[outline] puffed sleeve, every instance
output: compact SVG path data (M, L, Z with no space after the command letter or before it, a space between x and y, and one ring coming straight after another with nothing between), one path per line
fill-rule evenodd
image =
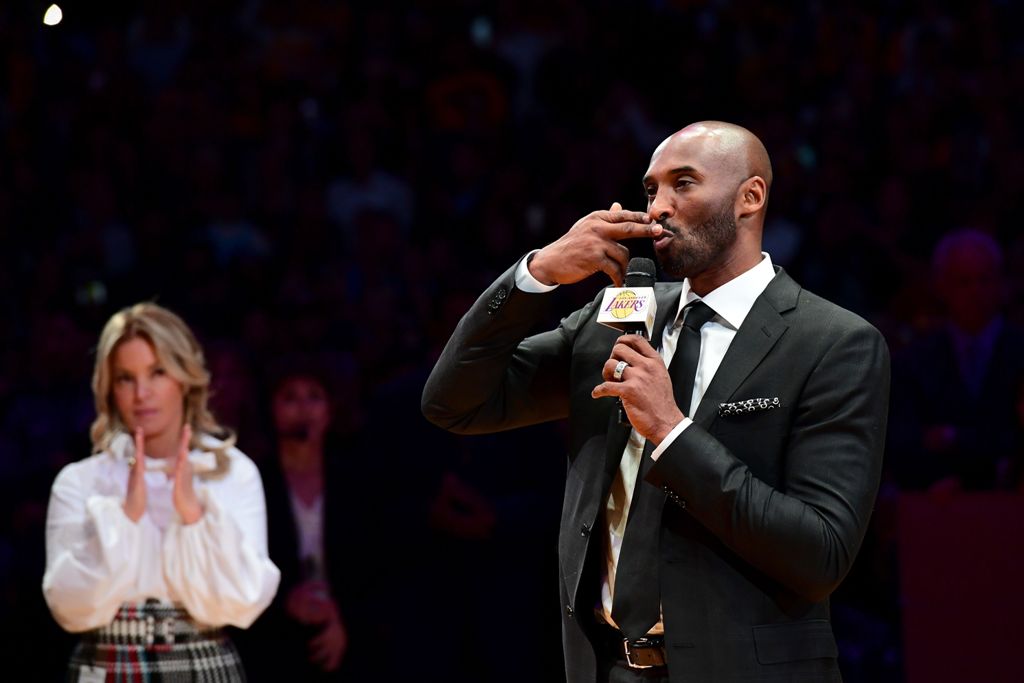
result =
M144 545L148 543L157 549L156 534L147 534L148 519L134 523L123 513L121 496L96 494L91 484L95 469L93 461L84 461L64 467L51 488L46 525L46 568L43 580L44 597L55 619L67 631L78 632L102 626L111 621L122 601L133 592L138 582Z
M171 591L197 621L212 625L231 625L246 629L273 600L280 578L280 572L268 557L265 501L261 479L255 464L245 456L234 450L230 471L225 480L207 485L197 484L197 493L205 509L202 518L194 524L184 525L177 520L169 526L164 537L163 556L165 580Z

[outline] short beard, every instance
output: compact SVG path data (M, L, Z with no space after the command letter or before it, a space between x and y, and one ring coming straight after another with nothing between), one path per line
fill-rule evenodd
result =
M685 231L667 220L659 221L664 228L672 233L671 249L660 261L661 271L674 279L692 278L706 271L720 260L722 256L736 241L737 227L732 211L732 205L730 201L728 206L710 216L693 230Z

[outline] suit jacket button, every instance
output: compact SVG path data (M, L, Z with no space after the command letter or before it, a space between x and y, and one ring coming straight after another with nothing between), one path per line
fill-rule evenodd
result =
M571 605L566 605L565 610L566 615L571 619L574 615L574 611Z

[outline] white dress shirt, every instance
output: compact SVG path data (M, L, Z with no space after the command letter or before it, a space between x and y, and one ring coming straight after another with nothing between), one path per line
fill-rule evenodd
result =
M677 314L669 318L662 338L661 357L668 368L677 346L681 324L679 317L688 303L701 299L715 312L715 316L701 327L701 346L689 410L683 407L684 418L652 452L651 457L656 460L692 422L689 415L695 412L736 334L756 300L776 275L769 254L762 252L762 259L757 265L702 297L691 291L689 279L684 279ZM632 429L606 504L606 519L608 523L608 536L606 540L606 568L602 581L600 612L605 622L615 625L611 615L615 575L634 488L646 439ZM524 291L539 293L553 290L556 286L545 285L533 278L526 266L528 258L521 261L516 273L516 286ZM663 624L660 620L651 630L652 634L664 633Z
M278 587L280 572L268 557L265 501L261 479L255 464L235 447L228 450L230 465L224 477L208 480L194 477L194 488L205 512L195 524L183 525L172 503L173 480L146 456L147 508L138 522L132 522L123 511L134 441L128 434L119 434L106 451L63 467L52 486L46 522L46 568L43 580L44 597L57 622L67 631L80 632L109 624L122 603L154 599L182 605L197 622L213 626L228 624L245 628L270 604ZM210 456L204 451L192 450L190 460L200 464ZM221 445L206 435L204 445Z
M307 504L294 491L289 491L290 502L294 518L298 541L298 550L302 565L303 579L326 580L325 559L323 540L323 524L324 498L322 494L318 495L312 502Z

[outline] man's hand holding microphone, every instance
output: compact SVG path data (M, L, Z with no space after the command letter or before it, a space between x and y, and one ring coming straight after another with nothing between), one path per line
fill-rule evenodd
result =
M617 201L606 211L595 211L576 222L568 232L533 255L528 265L530 275L546 285L575 283L599 271L608 275L615 287L621 287L625 281L630 261L630 251L619 241L640 238L658 239L665 229L645 212L625 211ZM592 395L595 399L610 396L619 398L630 423L638 433L658 445L684 417L675 402L670 376L660 355L644 334L626 334L620 336L601 372L605 381L594 388Z

